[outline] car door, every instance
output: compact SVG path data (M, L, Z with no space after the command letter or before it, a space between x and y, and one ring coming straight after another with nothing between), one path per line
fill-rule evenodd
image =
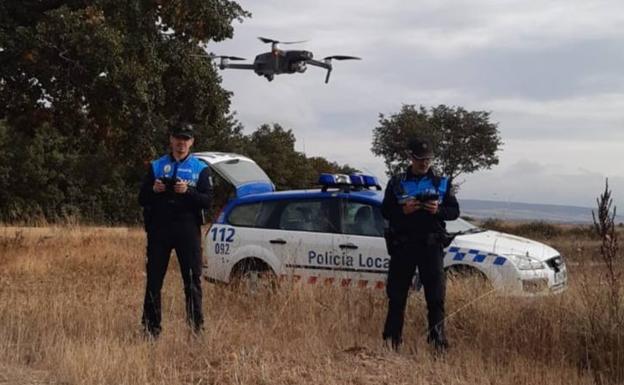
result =
M310 283L329 283L335 279L336 272L340 272L348 263L343 257L338 241L341 237L339 232L338 209L337 199L316 199L294 198L277 202L265 233L267 243L282 262L282 266L280 274Z
M236 205L229 213L227 221L213 224L204 236L203 250L204 260L204 273L208 278L226 282L230 280L233 267L242 259L249 258L258 258L273 268L280 265L276 257L272 255L269 247L264 244L265 237L259 221L260 213L264 207L261 201Z
M369 202L359 201L351 199L342 199L340 204L341 222L341 231L342 235L339 241L339 246L344 250L348 250L354 261L351 277L355 281L354 286L367 287L373 286L380 288L384 286L390 260L383 237L384 227L384 220L379 207Z

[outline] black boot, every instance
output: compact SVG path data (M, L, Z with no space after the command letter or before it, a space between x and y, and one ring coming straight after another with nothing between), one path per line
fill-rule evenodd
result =
M151 341L157 340L159 337L161 332L161 328L160 327L146 326L144 324L143 330L144 338Z
M384 346L389 350L391 350L398 353L402 344L402 340L399 338L384 338Z
M446 338L444 330L444 324L437 324L430 329L429 334L427 340L429 344L434 347L435 351L440 353L444 352L449 348L449 344Z

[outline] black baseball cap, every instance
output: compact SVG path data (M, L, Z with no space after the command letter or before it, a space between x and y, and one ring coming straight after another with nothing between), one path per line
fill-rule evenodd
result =
M412 138L408 143L408 147L411 156L417 159L421 159L432 158L434 155L433 151L433 147L431 143L428 139L424 138Z
M194 137L194 128L193 124L186 122L184 123L180 123L173 126L170 132L171 135L175 137L180 137L188 139L190 139Z

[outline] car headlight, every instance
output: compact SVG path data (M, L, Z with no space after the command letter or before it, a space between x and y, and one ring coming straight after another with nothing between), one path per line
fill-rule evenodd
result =
M518 269L523 270L535 270L544 269L546 264L528 255L522 255L512 254L506 256L511 259Z

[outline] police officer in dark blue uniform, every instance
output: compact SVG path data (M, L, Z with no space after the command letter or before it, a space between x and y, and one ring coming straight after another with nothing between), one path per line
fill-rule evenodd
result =
M150 166L139 193L139 203L144 209L144 218L147 235L147 278L142 320L146 334L157 338L161 331L161 290L172 250L175 249L184 285L187 320L195 332L201 331L203 323L201 280L202 260L200 248L200 235L202 220L202 209L209 209L212 192L210 170L206 164L189 153L194 140L193 125L188 123L177 124L171 131L170 138L171 153L151 162Z
M441 352L449 346L444 331L445 273L443 267L443 249L450 240L446 237L445 220L453 220L459 216L459 205L454 195L450 181L446 178L435 174L431 168L431 162L434 155L430 141L425 139L413 139L408 143L411 159L411 165L405 172L391 178L386 188L382 208L383 215L389 222L389 227L386 232L388 251L391 257L387 280L387 293L389 300L388 311L382 338L397 351L402 343L402 333L406 303L409 289L417 267L424 290L428 313L428 342Z

